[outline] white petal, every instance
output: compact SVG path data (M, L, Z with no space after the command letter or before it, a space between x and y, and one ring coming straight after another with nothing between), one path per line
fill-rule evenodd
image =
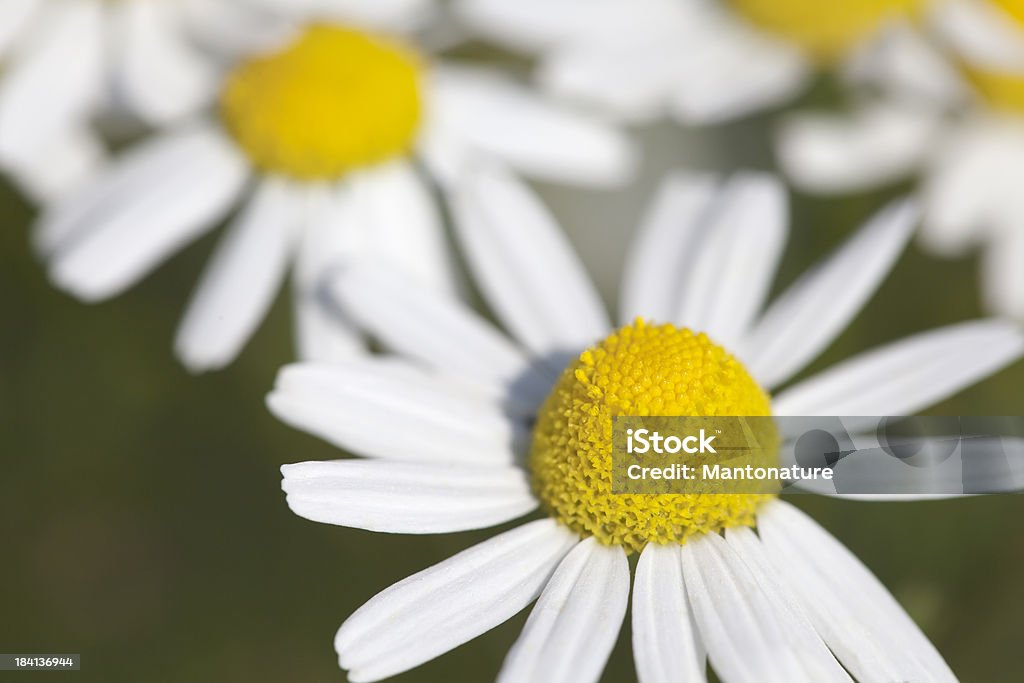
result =
M641 554L636 567L632 606L633 649L639 683L673 683L677 681L706 682L706 654L699 638L685 591L678 546L649 543Z
M710 534L686 544L681 549L683 576L701 637L706 645L710 662L721 679L734 683L748 681L752 683L846 681L850 680L801 613L793 610L778 587L778 579L765 573L762 568L716 534Z
M362 0L259 0L268 6L294 18L316 19L325 17L337 21L347 22L353 25L391 32L402 32L414 29L428 17L433 8L430 0L376 0L369 2Z
M22 36L38 8L43 0L5 0L0 6L0 59L4 58L10 46Z
M639 44L631 42L619 45L598 42L579 45L570 44L552 52L542 63L537 77L542 87L557 98L608 113L617 120L632 123L650 123L667 114L671 96L686 77L688 60L692 46L686 33L667 37L655 44L653 36Z
M82 187L89 178L101 172L107 157L104 145L95 132L86 127L75 127L63 132L63 136L51 140L45 150L27 160L9 163L7 170L23 192L40 205L47 205L63 200Z
M225 2L221 0L173 0L187 25L188 33L199 47L219 59L233 60L256 53L267 53L286 45L293 40L299 29L297 22L284 17L264 0L239 2Z
M925 246L940 255L959 256L988 233L998 221L1003 205L1013 205L1020 197L1019 183L1015 180L1024 174L1024 126L1017 120L978 116L951 133L934 158L924 186L925 221L920 236Z
M1024 29L996 3L967 0L942 0L933 4L931 14L932 26L944 40L957 54L971 65L996 71L1020 72L1024 65Z
M94 301L116 295L139 280L171 254L213 227L229 208L244 186L247 175L246 163L220 132L204 126L175 131L145 144L127 154L105 174L56 207L41 228L43 244L62 241L52 258L50 272L54 282L85 300Z
M389 349L424 362L446 373L472 383L482 383L504 391L515 391L525 404L535 409L544 399L557 376L554 372L532 364L510 340L464 304L448 296L417 286L413 280L386 267L367 263L342 269L332 280L332 290L345 311Z
M875 38L868 41L843 64L843 75L853 88L880 88L886 94L902 99L913 100L939 108L961 105L969 98L969 89L957 66L930 35L925 35L918 26L908 21L890 21Z
M558 182L602 187L620 185L630 178L636 164L636 151L626 136L598 119L544 101L526 89L489 72L465 68L446 67L434 75L430 88L434 116L443 128L456 134L471 149L497 158L518 171L536 178Z
M411 369L406 373L396 374L389 363L369 359L350 361L334 365L302 364L287 366L279 373L275 389L267 398L269 408L281 421L325 439L340 447L363 456L390 459L506 464L513 462L514 427L497 408L445 381Z
M25 162L45 150L55 137L60 137L83 123L100 101L103 73L102 4L85 0L69 0L47 4L41 11L32 31L11 59L0 82L0 158L7 162Z
M194 293L177 335L175 346L179 358L193 373L224 367L235 358L267 313L284 280L301 214L301 196L285 181L269 179L264 181L222 239Z
M675 117L685 124L696 125L718 124L778 105L794 97L807 82L810 70L803 56L790 45L767 38L762 34L739 27L726 27L714 33L714 40L708 40L701 51L693 55L686 73L679 81L672 104Z
M683 284L682 302L675 319L693 330L704 332L727 348L734 347L757 314L767 295L785 244L788 228L787 201L784 187L773 176L762 174L739 174L728 182L701 229L707 234L693 260L693 265Z
M883 683L894 681L956 681L955 677L932 645L879 581L846 548L808 517L786 503L775 501L763 509L758 522L764 548L782 576L802 599L805 610L817 630L842 663L859 681Z
M986 248L983 257L983 289L986 308L994 313L1013 317L1024 321L1024 240L1024 203L1016 213L1016 225L1009 226L994 238Z
M503 170L491 166L479 168L471 177L465 177L453 196L456 232L481 291L504 324L525 345L543 359L556 354L574 354L603 336L610 326L601 302L583 267L551 214L525 185Z
M919 215L914 204L900 201L882 211L824 262L801 277L774 301L743 341L739 355L744 358L751 373L766 389L777 386L795 374L827 347L857 313L885 278L905 246Z
M330 363L343 362L364 354L364 340L352 320L331 301L325 289L325 283L333 270L360 251L363 233L353 228L358 225L359 213L346 188L339 192L327 186L316 185L306 188L305 206L293 277L296 355L300 361Z
M777 154L781 167L795 185L804 191L825 194L867 190L899 180L916 170L933 150L937 135L942 131L940 113L928 107L883 103L863 107L851 116L799 114L786 120L777 139Z
M531 492L527 473L521 468L442 463L405 463L389 461L346 460L325 462L308 462L282 466L283 486L290 509L300 516L314 521L380 532L416 534L444 533L483 528L515 519L536 508L537 503Z
M522 633L507 655L497 680L501 683L513 683L521 681L581 683L595 682L599 679L616 640L627 608L629 592L629 565L622 547L601 545L591 536L577 545L563 560L545 588L525 625Z
M917 335L862 354L837 365L782 392L773 401L773 413L779 415L807 416L910 415L937 402L986 377L1019 358L1024 351L1024 336L1013 324L996 320L980 320L949 326Z
M212 100L217 84L213 64L203 59L195 48L189 44L183 19L173 0L135 0L119 4L112 9L120 60L115 61L120 70L116 86L133 112L152 125L161 125L196 111Z
M637 317L664 322L673 321L680 304L683 283L701 236L698 232L719 188L715 178L709 175L675 173L664 179L633 240L626 258L620 297L620 323L627 324Z
M419 286L425 286L437 291L453 294L456 290L453 268L438 204L421 176L407 160L381 165L352 177L348 184L349 200L354 203L356 225L339 225L336 229L357 231L362 234L361 251L376 262L387 261L412 276Z
M666 22L665 5L671 7L675 3L655 2L644 0L523 0L516 2L501 0L457 0L454 4L458 17L480 35L515 49L530 51L539 50L571 42L589 41L612 34L614 28L627 35L645 35L649 27Z
M341 666L349 670L349 679L356 682L374 681L405 671L461 645L507 620L522 609L540 593L558 563L576 542L577 538L552 520L539 520L500 535L406 579L381 592L356 611L340 628L334 641Z

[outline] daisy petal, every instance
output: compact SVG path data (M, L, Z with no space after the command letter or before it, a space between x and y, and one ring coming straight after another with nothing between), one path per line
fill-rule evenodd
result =
M86 301L95 301L114 296L141 279L167 257L214 226L231 205L244 186L247 175L245 162L218 131L202 126L171 133L146 144L126 156L104 176L60 204L40 229L44 244L58 236L67 236L53 256L49 272L55 282Z
M300 196L284 181L269 178L260 187L223 238L193 296L177 334L175 346L179 358L193 373L224 367L235 358L268 311L284 279L301 213Z
M343 262L353 259L360 250L360 232L353 228L358 225L359 214L349 192L321 186L306 187L304 213L293 273L294 284L295 346L298 359L305 362L331 363L347 361L365 353L365 344L362 336L350 318L337 308L327 295L325 283L331 271Z
M993 71L1018 72L1024 62L1024 30L998 3L978 2L971 0L945 0L936 4L931 13L932 25L944 42L965 61L972 65Z
M677 80L679 84L674 94L673 111L679 122L691 125L711 125L733 120L779 104L795 96L808 80L809 68L803 56L788 44L766 39L764 35L741 27L727 27L724 31L713 26L715 40L706 42L706 48L693 54L687 72Z
M419 360L444 372L472 383L483 383L507 390L515 390L524 404L536 406L545 398L556 376L532 365L514 344L464 304L452 298L418 286L404 275L386 268L363 264L354 264L338 273L332 281L332 289L345 311L389 349Z
M440 292L452 293L456 291L452 264L437 200L432 196L422 176L405 160L382 165L362 173L354 174L347 190L353 205L355 225L340 225L335 229L359 232L362 250L376 258L393 262L395 266L416 279L419 286L426 286Z
M107 158L103 144L94 131L84 127L74 126L64 131L62 136L54 138L38 156L24 162L8 163L8 171L21 190L40 205L47 205L60 201L82 186L94 174L99 173Z
M774 501L759 514L758 525L764 548L779 573L802 599L805 610L817 630L845 667L860 681L883 682L908 680L956 681L955 677L933 646L886 589L854 555L810 518L783 501Z
M1017 359L1024 353L1024 337L1014 324L996 320L979 320L951 326L916 335L855 357L793 386L777 395L773 401L773 413L778 415L807 416L910 415L939 401L984 378Z
M327 462L309 462L282 466L283 487L290 509L300 516L313 521L380 532L414 534L447 533L487 527L517 518L536 508L537 503L531 492L527 474L522 468L455 464L348 460Z
M335 21L348 22L357 26L369 26L381 31L394 32L403 32L417 28L430 14L432 9L430 0L376 0L370 3L363 0L261 0L269 7L273 7L279 12L294 19L307 19L311 16L316 17L327 17Z
M41 9L34 27L6 66L0 85L0 158L9 163L26 163L47 148L54 136L60 137L67 128L80 124L100 102L103 76L102 13L104 9L99 3L79 0L49 3Z
M641 554L636 567L632 603L633 649L638 678L641 683L672 683L676 681L706 681L706 654L697 633L685 591L678 547L649 543Z
M492 405L487 404L471 393L462 393L451 383L408 368L408 372L396 373L392 364L368 359L350 361L334 365L302 364L287 366L279 373L275 389L266 399L270 410L285 423L320 437L339 447L367 457L404 460L424 460L496 464L513 463L514 426Z
M1024 261L1024 230L1019 229L1019 225L1024 225L1024 211L1015 211L1013 220L1008 221L1007 229L1000 231L986 247L983 257L982 277L985 304L988 310L998 314L1014 317L1019 320L1024 320L1024 270L1021 266Z
M403 672L459 646L509 619L538 596L559 562L576 542L577 538L552 520L545 519L527 524L477 545L402 581L381 592L356 611L340 628L335 639L340 665L349 670L349 680L356 682L374 681Z
M629 564L621 547L600 545L593 536L577 544L558 566L530 614L522 633L508 653L497 680L501 683L532 681L579 683L595 682L599 679L616 640L627 608L629 592Z
M115 63L121 70L118 84L133 111L150 124L161 125L196 111L212 99L216 86L215 72L184 39L184 27L173 3L160 0L139 0L138 2L122 3L113 7L115 28L118 32L116 45L121 51Z
M789 179L801 190L823 194L841 193L876 188L903 178L918 168L933 150L937 135L942 128L939 116L931 108L904 106L887 103L862 108L851 116L800 114L788 117L777 136L777 155L780 165Z
M549 48L567 41L576 42L607 31L606 27L615 26L621 30L623 23L631 20L640 21L649 15L650 3L637 0L608 0L598 3L588 0L522 0L512 3L502 0L455 0L454 8L459 19L480 35L514 49L532 52Z
M894 203L881 212L823 263L800 278L772 303L740 345L740 352L753 376L766 388L770 389L782 383L801 369L827 347L860 310L884 279L903 250L919 217L916 207L909 201Z
M961 256L999 222L999 210L1006 205L1013 206L1019 201L1019 185L1016 181L1024 172L1024 127L1016 119L979 116L950 134L932 161L923 191L925 218L920 235L925 246L936 253L947 256Z
M843 75L853 87L881 89L883 93L905 100L914 99L938 108L962 105L970 96L969 88L957 66L944 51L945 46L937 45L932 36L927 35L910 21L890 21L875 38L866 42L861 49L854 52L843 65Z
M546 102L526 89L491 73L473 69L447 66L435 75L432 90L434 110L432 114L443 129L456 133L470 149L481 151L502 161L518 171L539 179L602 187L620 185L631 176L636 164L636 151L626 136L600 120Z
M543 359L556 354L574 354L603 336L610 326L600 299L580 262L552 216L528 188L504 170L491 166L479 169L457 189L453 198L456 230L478 285L497 315L522 343Z
M23 33L28 22L32 18L34 13L41 4L42 0L6 0L0 6L0 59L5 56L10 46L18 40Z
M718 184L713 176L677 173L666 178L661 185L633 241L626 259L620 298L620 323L629 324L637 317L664 322L673 320L678 307L683 280L700 237L698 231L718 189Z
M683 546L681 550L683 575L694 615L713 667L722 679L730 682L773 683L849 681L847 676L801 613L794 611L779 590L776 579L766 575L756 561L752 562L717 534L710 534Z
M764 174L740 174L731 179L723 190L707 221L700 229L706 236L693 259L693 265L685 280L682 291L682 303L676 316L677 321L694 330L708 333L717 343L730 347L735 346L760 309L771 285L787 236L787 203L785 190L775 177Z

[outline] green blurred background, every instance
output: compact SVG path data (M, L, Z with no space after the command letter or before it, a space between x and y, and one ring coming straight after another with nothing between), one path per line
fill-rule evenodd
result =
M7 678L78 678L91 681L344 681L331 645L335 629L359 604L393 582L492 535L492 530L432 537L387 536L307 522L289 513L279 487L281 463L339 457L333 448L275 422L262 405L277 368L292 358L288 298L283 298L238 362L225 371L195 378L186 374L171 356L171 338L189 292L215 238L206 238L166 265L137 288L111 302L88 307L51 288L27 246L32 213L8 186L0 188L0 380L0 514L3 530L0 566L0 652L81 652L81 673L7 673ZM870 566L923 627L964 681L1018 681L1024 668L1024 580L1024 496L1004 496L945 502L890 504L825 501L805 496L795 499ZM541 187L612 303L623 247L657 179L666 167L763 165L768 120L698 135L667 127L642 132L649 162L633 188L604 194ZM867 309L809 372L877 343L978 315L975 261L934 261L912 247ZM783 286L830 249L897 191L831 202L796 197L791 242L776 286ZM526 614L395 681L491 681ZM1019 414L1024 412L1024 363L934 408L933 414ZM634 681L627 622L603 680Z

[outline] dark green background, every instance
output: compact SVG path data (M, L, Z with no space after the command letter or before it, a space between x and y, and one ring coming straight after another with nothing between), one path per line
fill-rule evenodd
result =
M385 586L493 534L492 530L435 537L379 535L308 522L289 513L279 489L280 463L338 457L333 448L275 422L262 405L277 368L291 359L290 320L285 297L238 362L224 372L192 378L171 358L171 338L188 293L213 242L211 237L192 247L128 294L101 305L86 306L51 288L27 247L31 210L8 187L0 188L0 476L0 652L81 652L83 667L79 674L6 674L7 678L107 681L343 681L331 644L336 626L360 604ZM871 567L924 628L964 681L1015 681L1024 669L1024 580L1024 497L1005 496L946 502L890 504L797 500ZM729 166L764 158L762 130L736 128L697 138L662 129L644 135L653 159L637 188L613 195L545 189L610 300L624 242L656 175L664 168L688 164ZM874 301L811 371L864 348L928 328L978 315L975 262L934 261L912 247ZM883 202L881 195L835 202L799 199L781 284L826 252ZM404 681L476 681L492 679L526 615L396 680ZM1020 414L1024 409L1022 364L936 407L937 414ZM633 681L628 623L607 669L606 681ZM715 158L726 141L736 152Z

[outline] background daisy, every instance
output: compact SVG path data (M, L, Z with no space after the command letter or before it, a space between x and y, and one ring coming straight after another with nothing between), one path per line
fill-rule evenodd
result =
M215 3L211 0L143 0L111 3L100 0L5 0L0 12L0 168L7 170L33 199L47 201L78 185L103 157L103 148L92 127L103 112L126 113L146 125L164 125L200 109L216 88L216 65L195 44L194 26Z
M702 677L705 653L722 680L848 680L847 670L859 680L956 680L946 664L880 583L842 546L796 509L761 496L621 497L610 493L608 418L616 414L912 414L1005 366L1024 353L1024 335L998 320L966 323L906 338L785 386L833 340L879 285L902 250L917 217L911 205L895 204L880 214L831 256L764 306L787 236L784 192L771 177L740 175L722 186L711 178L677 177L665 183L629 255L618 307L624 326L615 332L581 267L542 205L513 176L480 167L455 198L460 240L483 296L513 337L507 338L467 308L363 263L340 273L332 289L344 308L398 356L332 365L302 364L283 369L267 403L279 419L374 461L307 462L282 468L291 510L309 519L375 531L421 534L460 531L510 521L540 506L547 516L475 546L378 594L344 623L334 640L340 663L356 681L378 680L414 667L496 626L538 599L521 634L505 660L498 680L597 680L611 651L629 600L628 552L641 551L633 593L634 656L641 680L663 680L684 671ZM679 325L628 323L638 316Z
M890 34L887 47L861 66L861 79L875 88L875 95L863 99L853 114L796 114L781 128L778 149L780 164L800 189L818 193L861 191L923 173L921 191L924 214L921 242L936 254L959 257L980 244L983 248L983 297L990 312L1024 318L1024 278L1020 266L1024 261L1024 207L1015 179L1024 172L1024 28L1019 8L1014 3L983 0L944 0L930 4L930 41L906 32Z
M258 325L290 269L295 277L298 352L305 358L343 356L360 348L359 336L318 304L317 276L340 255L378 254L414 273L423 286L451 290L451 275L442 234L440 212L430 184L446 189L467 160L480 156L496 159L534 177L595 186L615 185L629 177L633 163L633 149L619 133L597 120L551 106L527 90L491 72L432 61L402 40L375 32L382 22L393 21L397 31L406 28L415 3L401 4L408 11L375 13L371 31L353 23L293 24L310 10L303 6L273 5L292 29L286 39L240 60L228 72L206 114L162 131L128 150L106 171L46 213L37 229L37 242L55 284L86 301L104 300L132 286L175 252L214 227L234 206L241 204L196 291L177 335L177 356L194 372L218 368L232 360Z
M554 93L600 106L632 121L644 121L670 113L687 124L719 123L785 102L805 87L816 70L842 67L876 48L876 41L888 26L909 21L925 0L873 0L869 2L820 3L813 0L605 0L574 0L507 2L500 0L457 0L456 7L464 22L478 34L508 46L540 55L538 80Z

